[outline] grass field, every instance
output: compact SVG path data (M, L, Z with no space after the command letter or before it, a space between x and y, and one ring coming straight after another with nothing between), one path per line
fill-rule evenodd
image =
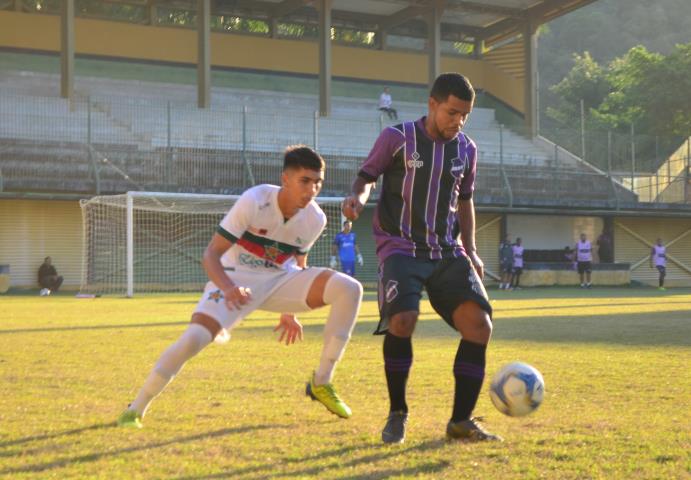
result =
M622 479L657 478L691 478L691 299L688 290L616 289L529 289L517 292L493 292L495 335L489 351L488 375L509 361L521 360L536 366L544 375L547 391L544 404L534 415L520 419L505 418L493 408L484 387L475 414L484 416L487 427L507 439L501 444L450 443L444 440L444 428L450 414L453 383L451 371L458 338L426 305L414 341L415 360L409 384L410 423L406 444L386 447L379 440L388 405L381 356L381 338L371 336L377 318L375 297L368 293L353 340L336 375L336 385L355 413L349 421L340 420L303 396L304 383L318 360L323 312L301 316L306 326L306 341L290 347L277 344L273 335L274 316L260 311L246 320L226 346L213 345L190 362L152 407L141 432L116 428L114 420L133 396L162 350L183 331L197 295L151 295L128 300L120 298L76 299L70 296L0 296L0 478L167 478L184 479L345 478Z

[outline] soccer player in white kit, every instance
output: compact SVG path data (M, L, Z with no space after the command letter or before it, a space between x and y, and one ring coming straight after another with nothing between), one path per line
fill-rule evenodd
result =
M362 299L362 285L348 275L325 268L306 267L307 252L325 228L326 216L314 200L322 187L325 165L323 159L309 147L298 145L287 149L285 153L281 187L266 184L253 187L244 192L221 222L204 253L202 262L210 280L192 316L191 322L181 337L162 354L135 399L117 420L119 425L139 428L151 402L166 387L187 361L216 339L226 342L230 337L229 332L245 317L257 309L281 313L279 323L274 331L281 331L279 340L291 344L302 337L302 327L294 313L332 305L324 330L324 344L318 367L307 384L306 394L324 405L328 410L342 418L349 418L353 413L337 394L331 382L336 363L340 360L351 335Z
M665 290L664 284L664 280L666 275L666 247L664 246L661 238L658 238L656 244L652 246L650 261L650 267L653 268L653 264L659 272L659 290Z
M585 233L581 233L580 238L576 245L576 252L577 268L580 278L580 288L591 288L592 252L592 247L591 243L586 237Z

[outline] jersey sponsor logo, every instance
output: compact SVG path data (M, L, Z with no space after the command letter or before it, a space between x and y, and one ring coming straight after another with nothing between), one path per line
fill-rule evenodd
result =
M265 202L265 203L259 206L258 208L260 211L270 206L271 204L271 202Z
M246 253L240 253L238 257L239 263L245 266L252 268L263 268L279 270L281 269L271 261L258 258L250 254Z
M451 160L451 167L450 172L454 177L459 178L461 177L465 168L465 164L466 164L465 160L458 157Z
M385 297L387 303L391 303L398 295L398 288L397 290L398 281L393 280L389 280L386 285L385 290Z
M207 301L214 301L215 303L219 303L224 297L220 289L217 289L217 290L210 292L208 296Z

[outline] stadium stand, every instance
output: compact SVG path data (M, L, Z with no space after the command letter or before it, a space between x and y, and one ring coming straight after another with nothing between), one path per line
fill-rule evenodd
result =
M322 119L313 114L318 99L313 95L215 87L212 108L200 111L194 104L195 87L186 85L86 77L77 78L77 95L71 102L53 95L58 76L46 73L5 71L0 79L3 100L0 110L4 190L9 191L116 193L139 189L182 192L237 193L253 183L274 181L276 174L275 154L291 143L314 144L330 161L326 194L342 196L381 129L389 123L378 113L373 99L334 97L333 115ZM636 201L632 193L601 174L586 168L566 155L555 160L555 152L499 125L491 109L475 108L465 130L477 142L480 154L479 198L486 204L505 203L532 205L567 203L588 206L607 205L613 200ZM396 102L400 118L413 119L425 113L425 103Z

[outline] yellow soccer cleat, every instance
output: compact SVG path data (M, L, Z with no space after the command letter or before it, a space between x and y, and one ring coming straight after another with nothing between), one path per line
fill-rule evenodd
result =
M126 410L118 417L117 422L118 426L130 428L136 428L140 429L144 427L141 421L142 417L135 410Z
M337 394L332 384L326 384L318 386L314 384L314 374L306 386L306 395L323 404L329 411L338 416L345 419L352 417L352 412L350 408Z

